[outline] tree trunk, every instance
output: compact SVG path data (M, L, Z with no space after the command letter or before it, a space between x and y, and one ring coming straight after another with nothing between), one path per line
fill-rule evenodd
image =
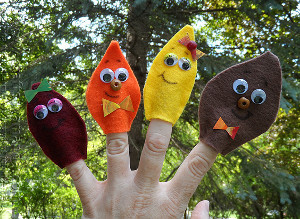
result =
M12 214L11 218L13 219L17 219L19 218L19 214L17 210L14 206L14 201L12 201ZM17 184L13 183L15 184L12 184L12 194L15 195L17 190Z
M146 58L149 47L148 42L150 41L151 33L149 22L150 7L151 1L149 1L141 6L135 7L132 6L134 1L130 1L131 5L128 11L128 18L127 41L127 45L126 56L129 63L139 83L142 95L142 93L146 78L147 70L147 62ZM144 116L143 97L135 119L132 125L131 130L129 133L130 161L130 165L132 170L138 169L139 160L140 156L144 143L144 136L142 135Z

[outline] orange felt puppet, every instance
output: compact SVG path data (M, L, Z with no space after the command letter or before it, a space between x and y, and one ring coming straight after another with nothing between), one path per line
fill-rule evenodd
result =
M90 112L93 117L101 127L105 134L114 133L127 132L130 130L132 122L136 115L140 102L141 97L140 90L137 80L122 52L117 41L112 41L101 61L92 75L87 88L86 97L87 105Z

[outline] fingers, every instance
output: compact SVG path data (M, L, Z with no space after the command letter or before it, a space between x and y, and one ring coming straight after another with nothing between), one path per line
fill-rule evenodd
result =
M106 140L107 144L107 167L108 181L112 180L121 179L127 176L130 172L130 162L129 153L128 136L126 132L122 133L115 133L107 134Z
M170 182L169 192L174 195L178 198L183 200L187 202L193 194L206 172L210 169L216 158L218 153L211 147L208 146L201 142L199 142L190 153L179 168L173 179Z
M74 182L76 188L79 196L83 204L85 199L87 199L92 192L95 192L96 188L94 187L98 185L98 182L94 176L86 165L84 161L82 159L80 160L75 162L67 166L66 167L66 168Z
M152 119L148 129L145 144L141 156L138 170L135 178L137 183L143 183L140 185L146 185L144 184L151 185L156 183L158 184L161 171L165 156L166 151L170 140L172 129L172 125L171 123L156 119Z
M200 202L199 202L194 209L194 211L192 213L191 219L209 219L209 201L205 200L204 200Z

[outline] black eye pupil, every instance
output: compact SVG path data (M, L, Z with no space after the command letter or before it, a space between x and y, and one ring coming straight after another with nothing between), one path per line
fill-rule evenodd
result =
M54 105L51 107L53 112L57 112L59 110L59 106L58 105Z
M103 80L106 82L110 82L112 77L111 76L110 74L104 74L103 76Z
M254 98L254 102L256 103L260 103L264 100L263 99L261 96L257 96Z
M118 79L121 81L125 81L127 77L128 76L124 73L120 73L118 76Z
M42 111L38 111L40 112L37 112L37 117L40 119L44 118L44 113Z
M183 62L182 67L184 70L188 70L190 66L189 67L189 63L184 63Z
M166 62L168 66L169 65L173 65L174 63L174 59L172 58L167 58Z
M243 93L245 90L245 86L243 85L238 85L236 89L238 93Z

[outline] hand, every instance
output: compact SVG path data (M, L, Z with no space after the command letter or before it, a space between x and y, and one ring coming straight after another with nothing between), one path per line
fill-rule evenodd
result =
M107 134L107 181L99 182L90 171L82 159L68 166L66 170L70 173L82 203L83 211L83 218L181 218L188 204L189 200L203 177L212 165L217 155L216 151L210 147L200 142L196 145L182 164L173 178L168 182L159 182L159 178L161 173L165 155L171 135L172 129L171 123L159 120L153 119L149 126L143 151L141 157L138 170L134 171L130 171L130 164L128 138L127 133ZM197 205L193 214L192 218L209 218L208 213L208 204L206 200Z

